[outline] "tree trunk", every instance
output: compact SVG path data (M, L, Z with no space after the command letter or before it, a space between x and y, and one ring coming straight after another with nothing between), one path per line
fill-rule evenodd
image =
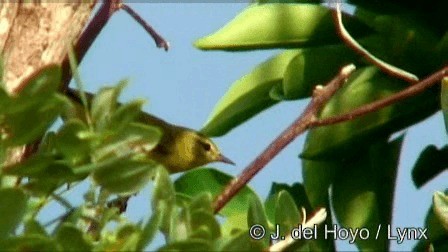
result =
M77 41L80 36L82 31L90 16L96 1L71 3L70 1L63 2L51 1L47 2L43 1L34 1L26 3L19 1L11 3L1 1L0 4L0 51L4 66L3 73L3 84L5 89L11 94L15 94L15 89L20 83L42 67L49 64L61 64L68 51L69 45ZM30 149L24 146L11 149L4 165L12 164L22 161Z

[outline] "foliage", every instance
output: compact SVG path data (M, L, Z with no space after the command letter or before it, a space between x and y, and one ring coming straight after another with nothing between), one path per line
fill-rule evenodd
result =
M371 236L367 239L353 239L360 250L387 250L389 245L384 228L375 239L373 233L380 225L384 227L391 223L397 169L403 136L391 140L392 134L415 124L442 108L447 123L448 105L445 79L441 88L432 88L419 95L354 120L310 130L301 154L304 182L291 185L273 183L268 197L263 201L250 187L243 188L217 215L214 211L212 201L233 178L212 168L203 168L186 172L173 182L164 167L144 155L157 146L163 132L158 128L138 121L143 102L138 100L119 105L117 100L127 81L122 81L115 86L102 88L84 108L58 92L62 70L57 66L48 66L33 74L19 94L12 96L0 88L0 157L2 164L0 177L0 248L8 250L88 251L119 250L145 250L159 232L165 237L166 244L158 249L162 251L172 250L219 251L266 250L271 245L270 234L279 230L280 237L286 238L293 229L308 219L302 213L311 213L322 207L327 208L329 216L324 227L333 227L334 219L344 228L355 230L369 229ZM346 63L356 63L359 67L343 87L324 107L319 116L323 118L347 112L359 106L388 96L405 88L408 84L388 76L366 62L342 43L335 32L330 10L318 1L261 1L252 4L227 25L215 33L197 40L194 46L204 50L225 50L242 52L262 49L281 48L286 50L259 65L232 85L216 106L201 131L208 136L221 136L272 106L281 106L282 102L310 98L314 86L328 81ZM350 1L356 8L353 14L344 16L344 22L352 35L373 54L396 66L421 76L426 76L444 65L448 56L448 33L443 11L439 11L429 17L419 12L419 8L437 6L439 10L448 10L447 1L439 0L422 3L402 1ZM417 243L416 250L448 248L448 202L446 193L436 192L426 220L429 240ZM430 145L422 153L413 171L415 186L421 186L446 168L446 146L440 149ZM133 223L124 216L121 202L142 190L149 182L154 188L150 203L152 212L145 221ZM317 230L317 239L296 241L289 246L289 250L335 250L334 239L324 239L322 225ZM81 204L73 206L65 198L64 193L83 181L92 182ZM38 146L34 153L24 161L13 164L6 163L10 150L24 144ZM66 207L64 214L45 224L36 216L53 200ZM59 117L63 118L63 124L54 124Z

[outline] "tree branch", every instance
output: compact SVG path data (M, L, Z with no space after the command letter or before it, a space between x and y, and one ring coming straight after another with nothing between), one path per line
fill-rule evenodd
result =
M88 50L91 46L114 12L118 11L118 5L114 4L112 0L108 0L103 3L98 11L83 32L80 37L76 44L74 49L77 60L81 62ZM72 77L72 73L70 67L68 55L66 55L62 64L62 91L65 92L69 85L70 81Z
M435 84L437 81L441 80L444 76L448 74L448 65L445 67L419 82L410 86L407 88L401 91L383 99L375 101L371 103L364 105L345 114L334 116L328 118L320 119L313 123L312 127L328 125L346 121L354 119L375 111L377 111L383 108L400 101L418 94Z
M155 42L157 47L160 48L164 48L165 51L168 51L169 47L170 47L169 42L165 40L162 36L157 33L151 25L150 25L133 10L132 8L125 4L120 4L120 8L124 10L138 22L148 33L153 39Z
M341 69L338 75L325 86L316 86L311 101L302 114L284 131L251 163L246 167L240 176L231 181L220 195L215 199L214 206L215 213L218 213L232 198L236 194L262 169L282 150L298 136L308 129L317 119L317 114L326 103L342 85L346 81L348 77L355 69L355 65L347 65Z

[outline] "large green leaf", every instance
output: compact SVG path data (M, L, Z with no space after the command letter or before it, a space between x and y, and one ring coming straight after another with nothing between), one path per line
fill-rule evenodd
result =
M307 46L316 46L338 42L339 39L335 30L330 10L322 5L306 4L265 4L261 5L252 5L247 8L225 26L213 34L195 41L195 46L204 50L245 50L271 48L300 47ZM358 24L353 30L354 33L365 32L365 27Z
M281 85L284 73L289 63L300 52L297 50L288 50L270 59L256 67L252 72L244 76L233 84L215 107L201 131L205 134L211 136L219 136L224 134L241 123L267 108L273 105L277 102L271 98L269 94L271 89L277 85Z
M354 160L343 169L338 171L334 180L332 201L335 214L339 222L345 227L353 229L351 230L366 228L368 231L377 230L379 226L386 227L391 223L391 216L393 195L400 150L403 138L400 138L388 144L386 140L381 140L371 145L368 151ZM387 250L389 245L384 227L377 237L371 236L367 239L358 239L354 240L357 246L362 250Z
M359 7L355 12L355 16L361 21L376 31L379 39L376 44L371 42L366 48L376 56L393 65L401 68L418 75L424 75L429 74L446 63L447 54L441 57L435 53L441 37L434 29L434 27L428 25L425 20L420 19L414 14L390 14L383 11L369 11ZM425 65L420 63L425 61Z
M185 173L174 182L174 184L176 191L194 197L194 196L204 192L209 192L214 197L220 194L224 188L233 178L233 177L217 170L207 168L202 168L189 171ZM246 214L250 203L250 198L258 197L253 190L246 186L219 212L221 214L227 217L241 213ZM195 181L195 183L191 183L191 181Z
M356 155L365 150L368 146L370 141L378 137L385 136L396 131L400 130L425 118L432 114L437 110L438 104L436 97L436 90L430 89L420 94L377 111L370 113L359 118L340 123L333 125L318 127L309 131L301 158L310 159L335 159L348 158ZM366 67L357 70L349 79L345 85L330 100L324 107L320 114L320 118L325 118L346 113L351 111L356 108L361 106L388 96L406 87L406 84L399 80L390 78L381 73L376 67Z

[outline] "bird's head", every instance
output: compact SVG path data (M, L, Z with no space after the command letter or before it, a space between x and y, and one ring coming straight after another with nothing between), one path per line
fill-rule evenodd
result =
M179 142L190 143L183 147L187 149L184 153L191 153L191 166L196 167L204 165L213 162L222 162L235 165L230 159L224 156L216 145L211 139L204 135L195 131L191 130L185 130L183 136L186 140Z

